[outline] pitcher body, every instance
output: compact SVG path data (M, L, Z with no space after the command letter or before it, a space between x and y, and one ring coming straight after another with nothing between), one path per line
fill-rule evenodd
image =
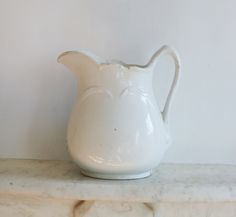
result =
M169 106L178 77L179 65L178 59L174 52L169 48L165 46L156 52L151 59L148 64L143 66L120 63L104 63L97 60L86 54L78 52L68 52L61 55L58 60L69 67L78 77L78 93L77 100L74 106L69 123L67 136L68 148L73 159L79 166L83 174L97 178L114 179L127 179L142 178L150 175L152 169L156 167L160 162L170 143L170 137L167 128L167 119ZM176 69L173 83L163 112L158 108L157 100L154 94L152 78L156 59L164 50L173 57L176 65Z

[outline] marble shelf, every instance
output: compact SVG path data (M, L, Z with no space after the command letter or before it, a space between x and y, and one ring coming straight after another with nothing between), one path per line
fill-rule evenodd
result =
M26 160L4 159L0 159L0 212L10 213L4 208L4 204L8 206L15 206L11 201L16 198L22 198L17 201L17 210L22 210L21 202L23 198L30 198L27 203L32 204L32 198L42 201L59 201L70 201L71 206L75 207L78 201L118 201L133 202L149 204L224 204L230 204L232 210L232 215L227 216L236 216L236 166L230 165L202 165L180 164L161 164L157 169L153 171L153 175L147 178L136 180L125 180L121 181L109 180L102 180L86 177L80 174L79 169L74 163L67 161ZM50 210L54 204L50 202L52 204L43 209ZM31 205L24 209L29 211ZM5 216L14 216L7 213ZM42 215L31 215L34 216L40 216ZM55 207L63 207L59 205Z

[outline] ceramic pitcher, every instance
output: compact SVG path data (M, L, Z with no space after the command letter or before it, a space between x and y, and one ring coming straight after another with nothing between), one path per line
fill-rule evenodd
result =
M153 55L148 63L144 65L136 65L117 62L105 62L90 53L86 52L69 51L61 54L57 61L67 66L76 76L78 80L78 88L77 99L73 109L69 123L67 139L69 151L73 159L79 166L82 173L88 176L107 179L131 179L142 178L150 175L152 170L159 164L171 141L167 126L168 122L168 115L171 101L179 76L179 60L174 50L167 46L163 46ZM153 76L155 65L160 54L165 53L173 58L175 65L175 70L173 80L163 111L158 108L157 99L153 90Z

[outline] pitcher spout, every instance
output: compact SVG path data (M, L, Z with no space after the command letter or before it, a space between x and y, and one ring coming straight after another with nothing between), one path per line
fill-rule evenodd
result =
M93 55L76 51L67 51L58 56L57 61L62 64L66 66L77 75L80 71L85 71L93 69L98 67L99 63L95 56L94 58Z

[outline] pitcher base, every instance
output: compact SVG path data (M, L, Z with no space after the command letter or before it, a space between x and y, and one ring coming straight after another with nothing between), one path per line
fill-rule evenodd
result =
M151 170L145 172L132 174L115 174L101 173L93 172L82 170L81 169L81 173L86 176L94 178L102 179L117 180L122 180L139 179L144 178L150 176L152 172L151 171Z

